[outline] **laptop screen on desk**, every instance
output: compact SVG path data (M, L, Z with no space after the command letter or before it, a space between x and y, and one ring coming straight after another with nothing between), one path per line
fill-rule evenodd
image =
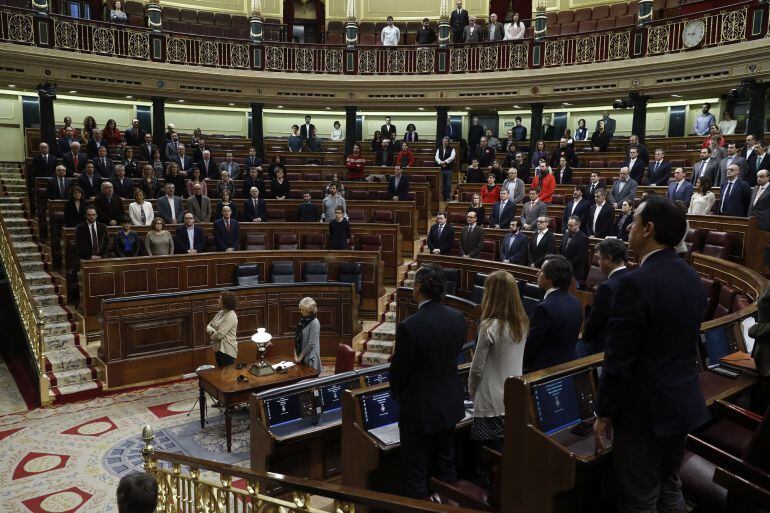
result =
M342 394L345 390L358 388L359 381L356 377L356 379L344 382L333 383L319 388L321 401L322 412L326 412L341 408L341 400Z
M702 339L706 349L705 360L708 366L717 365L720 363L720 359L734 352L731 347L727 332L727 327L719 327L703 332Z
M594 397L590 375L591 370L588 369L580 373L569 375L539 384L532 387L532 394L539 427L546 435L569 427L594 416Z
M390 381L389 380L389 372L384 370L383 372L374 374L365 375L364 377L366 386L370 386Z
M363 394L359 396L363 419L364 427L367 431L378 427L394 423L398 421L399 409L398 403L391 398L390 391L386 389L374 392Z
M316 414L314 397L312 391L308 391L297 394L293 394L266 400L264 402L265 411L267 416L268 425L273 426L298 420L302 418L311 417Z
M470 369L468 368L459 371L460 384L463 398L464 401L471 401L470 395L469 388L469 377Z

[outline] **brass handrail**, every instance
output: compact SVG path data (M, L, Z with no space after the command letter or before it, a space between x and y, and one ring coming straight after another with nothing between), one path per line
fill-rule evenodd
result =
M357 508L370 508L380 511L396 513L478 513L478 510L448 506L389 494L369 491L330 483L266 472L255 471L245 468L177 454L155 451L153 446L154 434L152 428L147 425L142 429L144 467L146 472L153 476L158 484L158 498L157 513L191 513L206 512L229 513L296 511L311 513L329 512L310 505L313 497L334 501L334 513L354 513ZM246 486L242 489L232 486L234 478L246 480ZM208 480L202 479L202 471L211 474L214 479ZM279 495L270 495L269 490L281 487Z
M0 255L14 298L29 347L34 357L38 378L42 379L45 375L45 353L44 349L45 323L37 302L31 292L20 265L20 261L13 244L3 217L0 212ZM41 391L41 396L45 395L48 391Z

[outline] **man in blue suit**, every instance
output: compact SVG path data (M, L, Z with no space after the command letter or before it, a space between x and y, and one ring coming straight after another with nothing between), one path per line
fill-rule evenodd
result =
M720 202L718 212L722 215L742 217L747 216L751 198L751 190L750 186L739 178L740 169L737 164L728 165L727 171L726 182L722 184L720 195Z
M655 149L654 161L650 162L648 168L648 175L649 185L656 186L666 186L669 182L671 174L671 166L670 162L664 160L664 151L661 149Z
M509 198L508 190L504 188L500 190L500 200L494 203L490 220L492 227L497 228L508 229L515 214L515 205Z
M504 238L500 246L500 258L501 262L514 264L528 266L530 262L529 243L528 237L521 232L522 225L521 220L517 219L510 222L509 232Z
M213 225L215 244L218 251L224 251L228 252L237 251L240 245L239 234L239 225L238 221L232 218L232 209L228 206L222 207L222 217L216 220Z
M418 306L417 311L399 323L396 330L395 349L390 366L390 394L400 407L398 424L401 446L401 476L404 482L407 496L423 500L429 496L428 485L431 470L436 478L451 482L457 479L454 463L454 427L464 417L463 397L457 367L458 356L466 339L467 327L462 313L441 303L446 289L445 273L440 266L428 264L418 269L414 277L413 297Z
M583 317L580 301L568 292L572 279L572 267L568 260L560 255L547 255L538 274L538 285L546 291L544 299L536 306L531 317L529 330L524 351L523 364L525 373L546 368L573 360L575 356L575 347Z
M595 247L599 257L599 265L603 274L607 276L606 280L598 285L594 294L590 312L584 324L583 331L583 338L590 354L604 352L606 332L609 320L610 308L615 289L621 276L628 272L626 267L627 255L626 245L618 239L613 238L603 240Z
M570 216L576 216L580 219L581 223L580 229L585 233L587 232L588 218L592 204L593 203L586 198L586 191L585 187L581 185L577 185L574 189L573 194L573 200L567 203L563 216L562 225L566 226Z
M176 252L183 254L190 254L201 253L205 251L206 241L206 237L201 227L195 225L194 217L192 213L186 213L184 216L184 225L177 227L173 238Z
M635 211L628 243L641 263L639 268L620 277L612 300L603 367L596 402L597 419L593 428L598 452L607 448L605 437L612 427L613 459L612 464L618 487L618 510L625 512L687 512L678 475L687 434L705 422L709 416L700 386L697 349L706 301L700 277L674 250L685 234L687 226L685 212L669 199L650 195Z
M689 206L693 193L693 186L690 182L686 180L685 173L683 169L680 167L674 171L674 180L669 183L667 193L667 197L673 201L682 201L687 209Z

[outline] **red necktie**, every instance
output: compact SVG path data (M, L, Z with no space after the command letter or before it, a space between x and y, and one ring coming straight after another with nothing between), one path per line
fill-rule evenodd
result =
M226 221L226 230L228 234L230 231L230 223L229 221L230 220Z

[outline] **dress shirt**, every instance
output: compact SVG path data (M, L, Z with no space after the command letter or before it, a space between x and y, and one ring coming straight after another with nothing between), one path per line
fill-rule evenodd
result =
M547 290L544 295L544 299L548 297L551 293L558 290L558 288L556 287L552 287Z
M594 233L596 229L596 223L603 207L604 203L600 205L597 202L596 207L592 226Z
M607 278L609 279L612 275L618 271L625 269L626 269L626 266L624 265L614 269L609 272Z
M751 206L755 206L763 193L767 186L768 185L764 185L758 187L755 197L754 202Z
M667 248L661 248L650 252L643 257L640 262L640 266L644 264L647 259L654 254L663 250L664 249L669 249Z
M675 196L678 191L679 191L680 187L684 182L684 180L680 180L679 182L678 180L674 193Z
M171 212L171 218L172 220L176 220L176 215L175 208L174 197L168 197L167 195L169 205Z
M536 240L536 245L540 245L539 244L544 236L548 231L548 229L546 229L542 231L539 231Z
M696 119L695 124L695 131L697 135L704 135L708 134L711 125L716 123L713 114L709 113L706 114L700 113Z
M570 213L570 216L575 214L574 213L576 208L579 204L582 199L581 199L577 201L573 201L573 205L572 209Z
M637 159L630 159L629 162L628 166L629 170L633 169L634 166Z
M194 249L195 248L194 239L194 231L195 233L194 227L188 227L187 230L187 234L189 243L189 247L190 249Z
M496 27L495 25L490 23L488 26L489 35L488 37L488 41L491 42L495 41Z

